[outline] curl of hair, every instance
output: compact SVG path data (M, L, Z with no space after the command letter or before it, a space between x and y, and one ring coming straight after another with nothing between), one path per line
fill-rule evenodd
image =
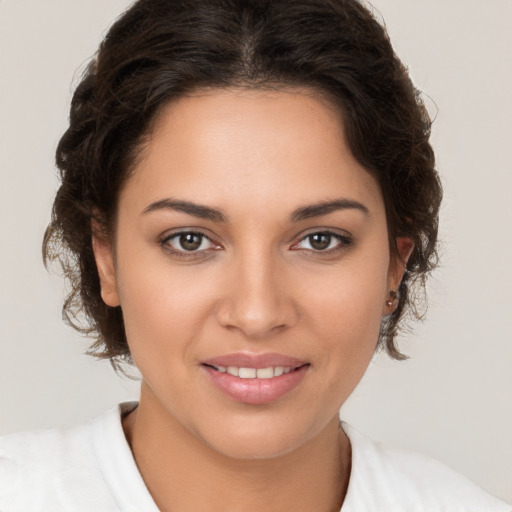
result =
M154 0L139 0L114 23L86 70L72 100L69 123L55 153L61 181L43 243L44 262L58 261L71 287L63 308L64 319L78 330L94 338L89 354L109 359L117 371L124 362L131 363L121 309L107 307L101 297L100 284L92 248L92 219L96 220L104 236L113 236L120 189L132 170L157 112L172 100L197 89L237 87L261 88L306 87L323 95L340 110L344 122L348 145L356 159L378 180L384 196L392 254L396 254L395 237L410 236L415 245L399 289L397 309L382 320L379 343L393 358L404 358L395 345L395 337L406 313L422 317L418 306L427 275L437 264L438 215L442 192L429 139L431 123L423 103L402 62L396 57L385 30L358 0Z

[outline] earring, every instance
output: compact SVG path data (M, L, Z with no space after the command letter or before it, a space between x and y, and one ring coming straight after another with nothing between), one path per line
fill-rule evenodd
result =
M394 303L397 298L397 292L393 290L390 290L388 295L389 297L389 298L386 302L386 304L388 307L392 307Z

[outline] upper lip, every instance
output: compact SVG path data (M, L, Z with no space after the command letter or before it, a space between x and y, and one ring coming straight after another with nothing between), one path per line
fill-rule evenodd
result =
M271 367L282 367L297 368L308 363L305 360L281 354L275 353L252 354L248 353L232 353L215 357L202 361L202 364L218 367L218 366L229 367L229 366L236 367L252 368L259 369Z

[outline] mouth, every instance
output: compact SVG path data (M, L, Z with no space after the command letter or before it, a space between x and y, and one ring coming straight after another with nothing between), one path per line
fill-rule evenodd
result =
M215 388L234 401L252 405L260 405L272 403L287 395L300 386L312 364L303 360L277 354L252 355L248 354L231 354L202 362L201 366Z
M244 379L271 379L285 375L293 371L296 371L302 367L310 364L306 363L305 365L301 365L297 367L289 367L279 366L273 367L271 366L264 368L239 367L235 366L217 366L205 364L207 366L218 372L227 374Z

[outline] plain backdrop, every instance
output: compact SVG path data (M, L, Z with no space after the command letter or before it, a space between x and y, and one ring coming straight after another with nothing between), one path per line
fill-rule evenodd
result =
M445 201L442 213L442 265L430 285L429 313L426 322L399 341L411 360L399 363L377 356L357 390L342 410L342 417L371 437L429 454L461 472L492 493L512 502L512 229L512 2L508 0L377 0L373 3L384 18L398 54L409 66L415 83L428 95L427 106L435 119L433 140L445 189ZM42 265L40 245L57 185L53 156L57 141L65 128L72 87L111 22L130 4L129 0L0 0L0 276L0 433L82 422L121 401L137 398L139 383L117 377L108 364L83 355L88 344L61 322L62 283L59 277L48 275Z

